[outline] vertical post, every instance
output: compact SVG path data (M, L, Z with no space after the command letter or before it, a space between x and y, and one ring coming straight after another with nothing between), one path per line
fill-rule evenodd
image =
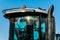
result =
M53 33L52 31L53 36L53 40L56 40L55 28L55 18L53 18L52 21L52 27Z
M15 24L14 26L14 22L13 24L12 22L9 18L10 24L9 35L9 40L14 40L14 29L13 31Z
M33 25L28 25L26 26L27 38L24 40L33 40Z
M41 20L40 22L41 14L39 17L39 40L42 40L42 38L41 35L42 37L41 32Z

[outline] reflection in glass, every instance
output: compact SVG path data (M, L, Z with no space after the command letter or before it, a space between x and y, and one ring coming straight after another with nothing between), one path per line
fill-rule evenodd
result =
M34 39L34 40L38 40L39 38L39 30L38 32L39 25L39 21L38 17L27 16L27 17L15 18L17 21L15 22L14 35L14 39L17 40L23 40L27 38L29 36L26 36L31 34L33 38L31 38L31 40ZM26 25L31 25L33 29L33 33L32 35L30 31L30 34L27 34L27 29L27 28L28 26ZM42 31L41 29L42 32L43 37L45 33L45 23L44 22L42 23L41 24ZM28 28L29 29L30 29L32 28ZM44 33L44 34L43 35L43 33Z

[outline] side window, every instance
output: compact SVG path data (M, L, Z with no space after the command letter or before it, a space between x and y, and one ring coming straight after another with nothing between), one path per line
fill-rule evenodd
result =
M39 38L39 34L38 30L39 24L37 21L34 29L34 40L38 40Z
M41 23L41 26L42 30L40 31L45 32L45 23L43 23L45 22Z
M45 36L46 38L45 34L46 30L45 31L46 27L45 29L45 23L43 21L41 24L41 30L42 36L41 34L42 40L45 40Z

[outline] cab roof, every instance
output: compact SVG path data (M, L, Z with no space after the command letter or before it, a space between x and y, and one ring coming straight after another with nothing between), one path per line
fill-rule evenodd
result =
M13 9L9 9L3 10L3 13L6 14L18 12L37 12L42 13L46 13L46 11L42 9L40 9L28 8L23 9L17 8L11 8Z

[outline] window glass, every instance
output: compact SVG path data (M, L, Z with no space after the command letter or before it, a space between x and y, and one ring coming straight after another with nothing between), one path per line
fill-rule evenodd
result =
M43 23L45 22L41 23L41 26L42 30L40 31L45 32L45 23Z
M39 24L37 21L35 26L34 30L35 28L34 33L34 40L40 39L39 38L39 34L38 30Z
M15 40L18 40L18 37L21 37L22 38L22 37L25 37L26 38L26 35L28 35L28 34L26 34L26 30L25 29L27 25L32 25L33 24L34 26L32 27L33 28L33 35L32 35L34 40L36 40L39 39L39 32L38 32L38 27L39 27L39 20L38 20L38 17L31 17L29 18L29 17L21 17L21 18L15 18L17 21L15 22L14 37ZM25 34L26 34L26 35ZM24 39L23 40L24 40Z

